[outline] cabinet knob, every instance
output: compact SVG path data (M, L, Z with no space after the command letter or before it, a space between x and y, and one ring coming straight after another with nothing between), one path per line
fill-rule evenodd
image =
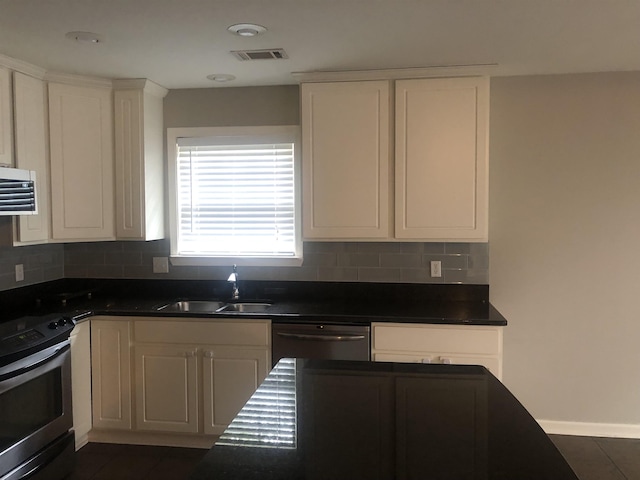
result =
M452 364L451 358L449 358L441 357L441 363L444 364Z
M214 354L214 352L212 351L205 351L204 353L204 357L209 358L213 358Z
M425 364L429 364L432 363L432 358L430 357L424 357L423 359L422 357L421 363Z

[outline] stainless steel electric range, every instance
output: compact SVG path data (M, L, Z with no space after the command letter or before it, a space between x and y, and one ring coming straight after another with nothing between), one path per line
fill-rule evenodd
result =
M70 344L69 337L74 325L73 321L59 315L46 315L20 318L0 324L0 480L35 479L54 480L62 479L73 470L75 456L72 416Z

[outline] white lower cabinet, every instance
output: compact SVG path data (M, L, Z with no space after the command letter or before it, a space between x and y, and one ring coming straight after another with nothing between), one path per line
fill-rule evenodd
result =
M131 341L130 322L106 317L92 317L91 322L91 352L92 386L93 428L128 430L132 427L132 412L130 343Z
M73 420L76 450L88 443L88 434L92 427L91 392L91 359L90 336L90 321L84 321L76 325L72 331L70 337L71 357Z
M203 406L204 433L218 435L222 433L262 382L267 375L270 363L270 351L263 348L245 348L207 347L203 352Z
M112 319L94 321L96 326L92 336L93 341L94 427L98 429L129 429L132 435L147 435L144 441L149 441L149 435L191 434L196 436L221 434L266 376L270 367L271 345L270 320L216 319L206 318L109 317ZM122 370L125 355L131 362L126 374ZM129 423L117 420L126 418L127 407L131 414ZM117 437L118 441L127 441L122 437Z
M136 429L190 433L198 433L198 365L195 346L193 348L171 345L136 345L134 349L135 367L136 415Z
M502 327L492 326L472 326L411 324L397 323L372 323L372 360L384 362L428 363L481 365L486 367L498 378L502 378Z

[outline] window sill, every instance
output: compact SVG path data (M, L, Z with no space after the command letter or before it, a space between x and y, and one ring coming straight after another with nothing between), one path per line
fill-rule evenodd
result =
M208 257L186 256L170 256L171 265L182 266L226 266L234 264L240 266L273 267L296 266L301 266L303 262L302 257L230 257Z

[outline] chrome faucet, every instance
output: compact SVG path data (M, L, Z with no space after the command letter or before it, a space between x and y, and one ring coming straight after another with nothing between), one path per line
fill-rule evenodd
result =
M237 268L237 267L234 263L233 267L233 271L229 276L227 280L229 282L233 282L232 300L238 300L239 298L238 279Z

